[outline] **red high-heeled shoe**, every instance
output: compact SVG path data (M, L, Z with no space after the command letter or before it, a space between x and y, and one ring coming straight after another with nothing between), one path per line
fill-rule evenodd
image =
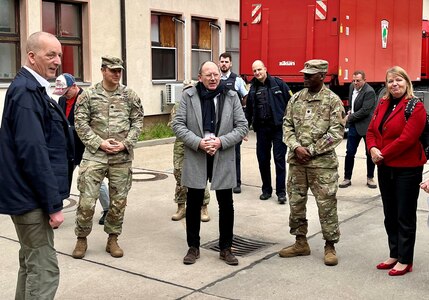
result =
M391 276L400 276L405 274L409 272L412 272L412 264L408 264L406 268L404 270L400 270L392 269L387 273Z
M394 262L390 264L387 264L383 262L377 265L376 268L379 269L391 269L396 265L397 261Z

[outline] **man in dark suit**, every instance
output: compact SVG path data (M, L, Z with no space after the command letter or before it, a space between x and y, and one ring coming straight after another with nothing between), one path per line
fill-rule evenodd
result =
M351 181L355 155L361 139L363 138L366 146L366 133L374 110L376 105L376 95L373 88L366 82L364 70L358 70L353 73L353 83L350 85L349 98L350 109L346 118L348 127L349 129L347 139L344 179L339 185L340 188L346 188L351 185ZM375 166L366 147L365 148L366 153L367 175L367 186L370 188L378 188L374 180L374 170Z

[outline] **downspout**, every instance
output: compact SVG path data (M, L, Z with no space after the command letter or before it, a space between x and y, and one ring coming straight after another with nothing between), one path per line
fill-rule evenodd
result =
M127 64L126 45L127 45L126 40L126 15L125 4L125 0L121 0L120 3L120 10L121 30L121 53L122 59L124 63L124 70L122 76L122 83L127 86Z
M184 44L183 51L184 49L184 80L190 80L192 79L190 75L189 77L188 65L187 63L189 59L188 58L187 55L188 51L188 40L187 42L188 36L186 22L184 22L183 25ZM191 54L189 55L192 55L192 51L191 49ZM192 29L192 23L190 26L191 26ZM192 58L190 59L191 61L192 59ZM192 49L192 44L191 47ZM185 19L186 21L186 18Z

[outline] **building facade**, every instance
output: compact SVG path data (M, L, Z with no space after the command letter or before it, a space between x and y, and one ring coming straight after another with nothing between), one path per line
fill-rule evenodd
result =
M199 66L204 61L209 59L217 61L219 54L225 51L231 52L233 59L233 71L239 72L239 0L220 0L216 1L200 0L0 0L0 116L2 115L4 98L8 86L25 60L26 39L31 33L42 30L55 34L63 45L63 61L60 71L73 74L81 87L86 88L101 80L100 66L101 56L108 54L120 57L125 61L126 69L123 75L123 83L134 89L142 99L148 122L167 121L173 102L180 96L181 84L184 80L196 79ZM423 19L429 19L429 0L423 0Z
M126 66L122 82L134 89L142 99L148 120L167 119L172 105L181 89L181 83L185 80L196 79L200 63L206 60L217 60L220 53L230 51L233 56L233 68L237 73L239 61L239 0L230 1L226 0L213 1L201 0L62 0L0 0L0 114L3 109L3 101L7 88L19 69L25 62L25 40L31 33L42 30L55 34L63 45L63 60L60 72L67 72L74 75L79 85L85 88L101 80L100 64L102 56L107 54L123 58Z

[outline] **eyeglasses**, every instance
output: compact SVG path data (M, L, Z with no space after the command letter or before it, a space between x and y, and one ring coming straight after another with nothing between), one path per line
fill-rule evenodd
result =
M216 79L216 78L220 77L220 74L218 73L211 73L209 74L200 74L203 76L209 79L213 78L212 77Z

